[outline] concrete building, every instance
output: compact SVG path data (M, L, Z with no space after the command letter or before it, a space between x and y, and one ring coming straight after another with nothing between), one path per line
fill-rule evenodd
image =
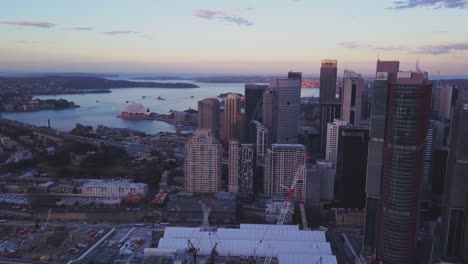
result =
M336 172L332 165L331 161L319 160L316 162L320 177L320 198L321 202L332 202L334 199L334 189Z
M305 146L298 144L273 144L267 153L267 156L265 161L264 182L264 193L268 195L285 195L288 190L281 186L290 186L296 173L301 165L304 165L305 161ZM299 200L304 201L306 191L305 178L306 171L303 171L303 175L301 175L296 187L295 198Z
M194 134L187 142L185 146L184 174L185 182L185 187L187 191L195 193L215 193L221 190L221 179L222 157L222 148L220 143L212 134L211 130L203 129L198 129Z
M428 81L428 74L419 70L412 72L398 72L396 81L391 83L388 93L388 107L386 113L387 118L384 141L382 178L380 195L381 199L377 251L377 258L385 263L414 263L416 259L416 239L421 197L421 180L423 175L424 151L425 140L429 126L429 119L431 103L432 83Z
M320 116L321 148L321 152L324 156L326 149L326 144L327 136L326 132L328 123L333 122L334 119L340 117L340 112L341 112L339 103L336 102L337 76L337 60L321 60L320 77L320 93L319 97L320 109Z
M228 156L229 154L228 182L228 191L233 193L237 193L238 191L239 177L239 155L240 145L238 140L232 139L234 140L229 141L229 151Z
M328 160L332 162L333 169L334 168L336 168L337 155L338 147L338 140L339 132L340 128L347 125L347 121L346 121L335 119L334 122L330 123L327 124L327 133L326 154L326 160Z
M446 85L448 86L440 86L435 89L438 91L438 101L437 105L438 115L439 119L444 121L446 120L450 120L451 116L451 109L455 102L457 90L452 86Z
M148 189L148 185L141 183L133 183L129 181L116 181L94 180L90 180L81 185L81 194L86 196L107 197L115 198L118 197L127 197L125 196L140 194L138 195L146 196Z
M340 208L335 208L334 210L333 208L335 218L335 222L336 226L349 226L361 227L364 225L365 217L365 213L364 209L358 210L360 209Z
M468 191L468 142L465 136L468 135L468 93L459 93L451 120L451 127L450 131L448 159L445 182L443 200L442 229L442 255L449 261L468 263Z
M254 171L255 165L254 148L254 144L240 144L240 164L239 179L238 184L239 186L238 191L241 196L248 197L253 195L254 189Z
M245 113L247 117L248 122L254 120L262 122L263 116L263 95L265 91L268 87L268 85L246 84L245 87Z
M282 144L298 144L299 115L301 92L301 73L291 72L288 74L288 78L275 79L270 82L270 88L266 90L267 95L264 99L264 107L270 107L264 111L266 111L265 122L266 120L265 126L271 129L272 133L272 142Z
M348 122L351 125L356 126L360 126L362 115L362 102L363 90L364 82L360 74L351 71L345 70L343 80L343 92L341 100L342 104L341 109L341 119Z
M264 162L268 148L270 147L271 139L270 134L270 130L257 121L253 121L256 127L256 163L261 166Z
M221 128L220 115L220 101L216 98L209 98L198 101L198 129L210 129L215 137L219 139L221 131L220 126Z
M222 123L222 138L225 142L229 142L231 139L235 138L236 131L236 126L237 116L240 112L240 97L236 94L228 94L224 100L223 125Z

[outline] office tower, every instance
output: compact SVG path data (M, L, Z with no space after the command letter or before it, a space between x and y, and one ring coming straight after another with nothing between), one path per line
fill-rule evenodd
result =
M366 193L365 195L366 172L367 167L369 135L369 130L355 127L343 127L339 130L338 143L338 147L336 169L336 176L335 180L336 186L336 197L339 201L340 206L344 208L356 208L361 209L365 207Z
M185 187L188 192L199 193L214 193L221 190L221 179L222 157L222 146L209 129L199 129L194 132L194 134L187 142L185 146L184 176L185 180Z
M284 195L289 191L281 186L284 186L290 187L294 177L300 166L305 164L305 146L298 144L272 144L271 149L268 150L265 161L264 184L264 193L268 195ZM306 172L304 171L296 187L297 191L294 196L299 199L305 197L306 188L305 183L305 176Z
M262 122L263 112L263 96L264 92L268 87L268 85L246 84L245 87L245 113L247 117L248 122L254 120Z
M231 139L235 138L235 127L237 116L240 112L240 108L239 104L240 100L239 96L235 94L228 94L224 101L225 106L224 107L223 117L222 134L222 138L225 142L229 142Z
M219 139L220 137L220 125L221 127L220 118L220 103L218 99L214 98L209 98L198 101L198 129L210 129L215 137Z
M440 120L450 120L451 114L451 109L455 102L454 100L457 96L458 90L456 89L452 86L446 85L448 86L441 86L436 89L439 90L438 97L438 116Z
M338 137L340 128L347 125L348 124L346 121L335 119L333 123L328 123L327 126L327 133L326 154L326 160L330 161L332 164L332 168L336 168L337 153L338 147Z
M377 258L385 263L414 263L416 259L416 236L419 211L421 188L421 181L423 174L424 152L425 141L429 124L429 119L431 103L432 85L428 80L428 73L418 70L414 72L398 72L396 82L391 83L388 95L388 101L387 118L384 143L383 171L381 185L381 197L379 230L377 250Z
M240 195L244 197L249 197L253 195L254 179L254 168L255 164L254 149L254 144L240 144L240 162L239 183L238 181L239 186L238 190Z
M248 143L249 141L249 122L245 113L238 113L236 117L235 128L234 133L235 131L234 138L238 139L239 143Z
M369 144L367 168L366 185L366 216L364 234L364 243L363 248L368 252L374 253L377 246L377 240L380 210L380 193L381 181L383 170L383 154L385 133L387 118L388 94L391 82L396 80L399 69L399 61L383 61L377 60L376 79L373 86L371 101L372 100L370 122L370 140Z
M433 147L433 128L429 127L427 131L427 134L425 142L424 153L424 163L423 167L422 186L422 199L425 200L430 198L429 196L431 189L431 178L430 180L431 170L432 155Z
M442 254L446 259L462 263L468 263L468 187L468 141L465 136L468 135L468 93L459 92L453 112L450 131L448 159L445 184L444 188L442 224Z
M336 97L337 81L337 60L321 60L320 77L320 92L319 96L320 110L320 126L321 140L320 147L322 155L324 155L326 150L327 128L327 124L331 122L336 118L340 118L341 109L340 105L337 101Z
M299 115L301 91L301 73L295 72L288 73L288 78L283 78L272 80L270 83L270 88L265 91L264 104L266 115L264 117L265 121L264 125L272 131L272 142L277 143L292 144L296 144L298 141Z
M350 71L346 70L344 71L343 86L343 94L341 100L341 119L348 122L351 125L355 126L359 126L361 121L362 113L362 99L364 82L360 74Z
M263 165L264 163L268 148L270 147L270 130L268 129L259 122L257 121L251 121L255 124L256 128L256 161L257 165Z
M307 190L305 202L305 206L308 212L309 219L309 225L314 226L319 226L320 222L321 196L320 198L321 192L320 171L317 164L308 164L307 167L306 182L307 186L306 190Z
M324 202L332 202L334 199L334 192L335 178L336 172L332 165L333 164L329 161L323 160L317 160L316 164L319 171L320 177L320 186L321 188L320 193L321 201Z

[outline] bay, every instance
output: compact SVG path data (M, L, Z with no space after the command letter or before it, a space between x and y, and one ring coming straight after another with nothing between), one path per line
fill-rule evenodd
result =
M143 120L124 120L116 117L123 109L127 102L138 102L149 108L152 112L156 112L162 114L168 114L170 110L183 111L190 108L197 109L197 102L202 99L212 97L217 97L219 94L231 92L244 94L244 83L203 83L191 82L201 87L193 89L155 88L133 88L111 89L112 93L75 95L58 95L36 96L40 99L64 99L75 102L81 108L61 110L49 110L34 112L1 113L3 117L34 125L42 126L46 126L49 119L52 127L61 131L70 131L78 123L95 127L102 125L115 128L128 128L152 134L168 131L174 131L177 129L172 125L161 121ZM302 97L318 96L319 89L301 89ZM158 96L166 100L157 100ZM181 82L179 81L164 81L167 82Z

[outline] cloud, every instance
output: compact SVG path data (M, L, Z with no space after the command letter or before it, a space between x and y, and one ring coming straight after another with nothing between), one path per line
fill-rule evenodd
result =
M50 28L55 27L55 24L47 22L33 21L0 21L0 24L12 25L19 26L21 26L38 27L43 28Z
M432 7L436 9L443 8L456 8L461 9L468 8L468 2L465 0L396 0L398 1L394 1L394 6L390 8L393 9L405 9L421 7Z
M238 15L240 13L253 10L253 8L249 7L244 7L246 8L234 9L221 10L203 9L197 9L193 10L193 15L200 18L210 20L232 23L239 25L248 26L252 26L254 23Z
M116 30L114 31L103 32L103 34L108 35L112 35L129 34L135 34L139 32L127 30Z
M70 28L64 28L69 30L84 31L90 31L95 29L91 27L72 27Z
M420 46L416 51L416 53L423 54L429 54L436 55L445 54L449 53L453 51L468 51L468 40L467 42L451 43L442 44L436 45L432 45Z
M408 46L402 45L389 45L381 46L370 44L368 44L358 43L354 41L349 41L347 42L343 42L337 43L341 46L348 49L371 49L381 51L411 51L411 50Z
M19 40L17 41L16 42L16 43L25 44L35 44L40 42L37 41L31 41L23 40Z

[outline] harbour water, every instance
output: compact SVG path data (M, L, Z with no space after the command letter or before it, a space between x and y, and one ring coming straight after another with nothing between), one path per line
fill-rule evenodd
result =
M61 110L50 110L35 112L2 113L3 117L34 125L46 126L49 118L52 127L61 131L70 131L78 123L95 127L99 125L118 128L128 128L152 134L167 131L176 131L174 126L160 121L142 120L123 120L116 117L122 110L127 102L140 102L154 112L162 114L168 114L170 110L182 111L190 108L197 109L197 102L202 99L212 97L217 97L219 94L231 92L244 94L244 83L238 83L231 84L221 83L202 83L192 82L201 87L193 89L144 88L111 89L112 93L75 95L59 95L37 96L37 98L44 99L58 99L62 98L80 105L81 108ZM302 97L314 96L318 96L319 89L302 89ZM165 100L157 100L158 96ZM176 81L163 81L166 82L178 82Z

